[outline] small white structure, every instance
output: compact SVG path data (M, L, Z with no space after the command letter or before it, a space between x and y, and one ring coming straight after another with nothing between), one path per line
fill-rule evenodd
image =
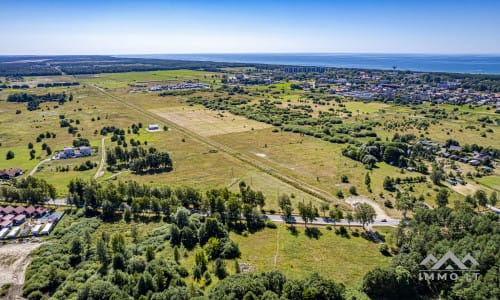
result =
M148 128L147 129L148 132L155 132L160 131L160 126L157 124L149 124Z
M4 228L0 230L0 239L4 238L7 233L8 233L9 229L10 228Z
M39 224L37 225L36 225L33 227L31 233L32 231L32 235L38 235L38 233L39 233L42 226L43 225Z
M47 235L51 232L53 225L53 223L47 223L44 227L42 231L41 232L42 235Z
M20 227L13 227L11 231L8 233L7 238L15 238L18 234L20 230Z

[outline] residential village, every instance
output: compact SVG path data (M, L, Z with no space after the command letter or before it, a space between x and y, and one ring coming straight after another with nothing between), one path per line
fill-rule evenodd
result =
M424 73L413 72L371 71L352 71L313 67L284 67L284 68L265 71L241 73L228 77L226 82L230 84L243 85L276 84L284 81L289 82L298 81L303 89L324 89L328 94L367 100L392 101L403 103L420 103L425 102L459 104L459 105L472 104L479 106L495 103L498 111L500 107L500 93L491 93L486 90L481 91L468 87L458 80L454 81L442 81L438 79L434 81L426 82Z
M57 223L62 217L64 213L52 213L46 208L42 206L36 207L32 205L26 207L24 206L19 206L15 207L8 205L10 206L0 206L0 240L6 239L25 238L30 236L47 235L52 231Z

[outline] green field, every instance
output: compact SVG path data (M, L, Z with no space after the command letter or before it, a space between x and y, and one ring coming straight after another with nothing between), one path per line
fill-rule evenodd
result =
M267 229L248 236L232 235L233 239L239 243L242 254L240 262L246 262L258 272L278 269L290 277L299 278L317 272L323 276L345 284L350 287L359 284L366 271L377 266L386 266L391 259L378 252L379 245L359 237L351 236L347 238L336 235L333 230L319 229L320 235L318 239L308 237L304 232L304 227L298 225L296 234L291 232L288 226L281 225L276 229Z

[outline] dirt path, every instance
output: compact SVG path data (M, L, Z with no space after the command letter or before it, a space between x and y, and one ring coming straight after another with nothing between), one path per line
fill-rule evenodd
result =
M39 162L32 170L29 174L28 176L31 176L36 173L36 172L41 165L45 163L50 161L51 159L49 158L47 159L45 159Z
M101 160L98 168L95 175L94 174L94 179L96 179L103 176L104 174L103 168L104 168L105 163L106 159L105 142L105 138L102 138L101 143Z
M40 243L25 243L23 244L9 244L0 246L0 286L4 284L11 283L12 285L5 299L13 300L16 299L25 299L21 297L22 284L24 284L25 274L27 267L31 261L31 255L32 251L40 246Z

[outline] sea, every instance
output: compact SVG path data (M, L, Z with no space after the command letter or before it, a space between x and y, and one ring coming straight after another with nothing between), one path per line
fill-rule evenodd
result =
M294 54L286 53L277 53L263 54L252 53L250 54L158 54L136 55L119 55L119 57L145 58L168 59L199 61L230 62L241 63L254 63L288 65L303 66L317 66L347 68L372 69L391 70L391 69L415 71L432 72L468 73L481 74L500 74L500 55L460 55L428 54L370 54L348 53L298 53Z

